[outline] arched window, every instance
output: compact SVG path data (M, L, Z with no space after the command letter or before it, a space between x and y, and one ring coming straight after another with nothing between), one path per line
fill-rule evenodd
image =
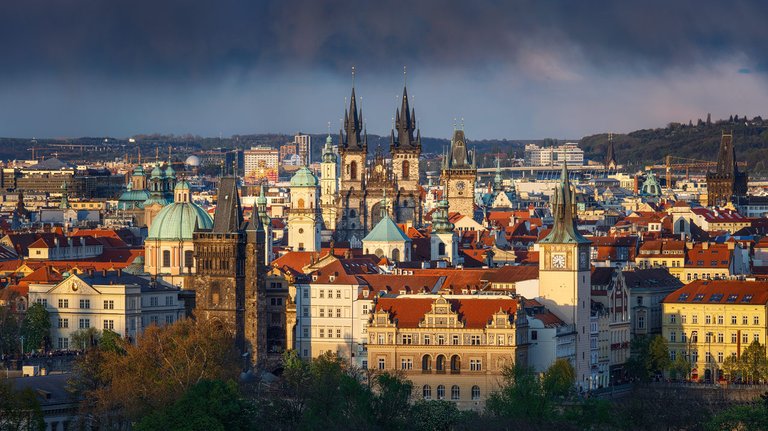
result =
M398 262L400 261L400 253L399 249L396 248L392 250L392 259L393 261Z
M475 385L472 387L471 394L471 399L474 400L479 400L480 398L480 390L479 386Z
M679 230L680 232L684 232L685 230L685 219L683 219L681 218L679 222Z
M446 248L445 244L441 242L441 243L438 244L438 253L441 257L442 256L446 254Z
M163 267L170 267L171 265L171 255L169 250L165 250L162 252L163 260L162 258Z
M443 385L439 385L437 388L437 398L438 400L442 400L445 399L445 386Z
M439 355L438 357L437 355L436 366L436 372L441 373L445 372L445 365L446 359L444 355Z
M356 180L357 178L357 163L356 161L352 161L350 164L350 179L352 180Z
M454 373L460 373L461 367L461 360L459 356L454 354L451 358L451 372Z
M460 398L460 389L458 385L453 385L451 389L451 400L459 400Z
M211 289L211 296L210 301L211 299L211 304L215 306L219 304L220 300L220 290L219 286L213 286Z
M300 198L297 202L297 208L302 209L304 208L305 204L304 199Z
M349 217L352 218L356 217L356 215L357 215L355 210L353 209L349 211Z
M422 357L422 371L427 372L431 371L432 367L431 356L427 354Z
M409 161L405 160L402 163L402 178L405 179L409 179L410 173L410 166Z
M430 400L432 396L431 390L431 386L429 385L424 385L423 388L423 398L426 400Z

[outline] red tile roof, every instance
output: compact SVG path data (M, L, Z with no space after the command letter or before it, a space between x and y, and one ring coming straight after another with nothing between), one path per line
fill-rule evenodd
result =
M478 329L485 328L495 312L501 310L514 316L518 305L517 300L510 298L446 298L450 304L453 311L458 313L460 320L464 321L466 328ZM397 319L397 327L402 328L418 328L426 313L430 311L432 305L437 297L433 296L428 298L402 297L389 298L385 297L379 298L374 309L387 311L392 319Z
M739 305L747 305L768 304L768 282L760 281L726 280L695 280L670 294L662 301L666 303L715 303Z

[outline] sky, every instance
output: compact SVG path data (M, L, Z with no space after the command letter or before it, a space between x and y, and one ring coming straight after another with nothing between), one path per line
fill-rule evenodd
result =
M768 1L611 1L397 0L393 1L249 0L30 0L0 2L0 136L27 137L127 136L152 133L193 134L211 136L256 133L326 132L336 133L354 81L369 134L388 134L405 81L423 136L449 138L454 124L463 123L468 139L575 139L595 133L623 132L706 118L765 115L768 98Z

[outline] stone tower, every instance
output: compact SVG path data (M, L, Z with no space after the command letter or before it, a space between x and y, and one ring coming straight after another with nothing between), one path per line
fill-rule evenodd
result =
M416 226L422 225L422 212L421 189L419 181L420 177L420 165L421 143L420 132L416 127L415 111L410 105L406 87L404 87L400 108L396 110L394 129L391 133L390 144L390 151L392 159L392 169L397 182L398 188L395 206L396 210L396 220L400 223L409 223Z
M573 326L576 333L576 343L573 364L576 371L576 384L583 386L587 385L590 374L590 321L591 299L590 258L590 242L578 232L575 221L576 205L575 193L571 188L566 164L564 162L560 184L555 189L552 206L554 225L552 230L539 244L539 276L540 302L566 323Z
M473 218L474 210L474 192L477 175L474 152L469 152L466 142L464 130L458 129L454 131L449 152L445 155L442 172L442 180L444 184L446 197L449 203L449 212L461 214Z
M290 188L291 202L288 214L288 246L295 251L304 251L319 252L321 248L321 233L322 219L318 196L318 181L314 174L306 167L301 167L290 181Z
M732 132L722 132L721 142L718 155L716 172L707 174L708 206L722 206L732 202L738 203L746 198L747 194L747 184L748 180L747 173L739 171L736 159Z
M363 122L362 109L358 110L355 91L353 86L350 102L349 109L345 110L344 127L340 133L339 150L341 162L340 190L337 229L337 239L345 241L359 241L365 236L366 230L367 216L365 208L365 171L368 148L367 143L367 136L363 128Z
M338 186L338 159L333 147L332 139L329 133L324 146L321 161L321 196L322 216L326 229L333 231L336 229Z
M217 199L217 205L212 228L207 230L197 230L194 235L194 253L197 267L196 273L188 283L196 292L195 318L217 322L222 329L231 331L235 337L235 343L240 352L247 355L251 364L258 364L266 352L266 345L264 273L264 229L258 217L248 223L243 222L236 177L223 177L220 183Z

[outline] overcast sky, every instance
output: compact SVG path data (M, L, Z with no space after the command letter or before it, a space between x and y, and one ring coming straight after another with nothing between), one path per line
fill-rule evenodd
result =
M464 121L468 138L577 138L594 133L664 126L667 122L732 115L765 115L768 102L768 1L600 1L406 0L401 1L113 0L11 0L0 2L0 136L38 137L111 136L124 137L141 133L191 133L207 136L275 132L325 132L328 121L336 134L351 87L351 67L357 68L355 83L369 133L388 134L403 84L403 65L407 66L407 83L424 136L449 137L455 119Z

